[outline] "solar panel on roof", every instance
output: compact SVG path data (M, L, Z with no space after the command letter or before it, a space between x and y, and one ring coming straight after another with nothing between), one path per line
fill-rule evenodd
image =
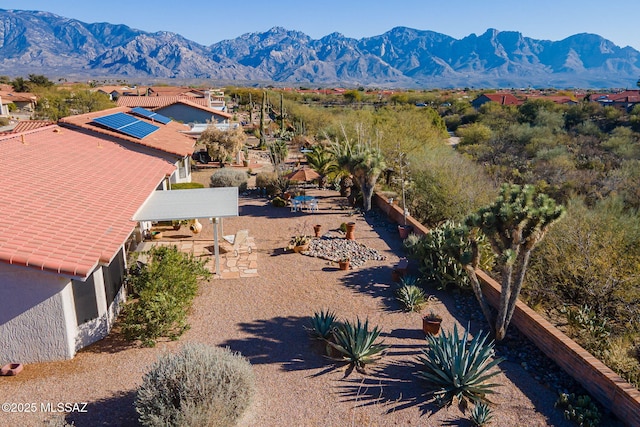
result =
M157 121L163 124L167 124L167 123L171 122L171 119L167 117L162 115L140 107L136 107L131 110L132 114L133 113L152 120Z
M159 127L142 121L136 118L123 113L116 113L111 115L95 118L93 121L108 128L136 138L141 139L158 130Z

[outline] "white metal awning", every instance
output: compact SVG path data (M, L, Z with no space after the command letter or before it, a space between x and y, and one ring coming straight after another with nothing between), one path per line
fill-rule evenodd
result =
M161 221L184 220L202 218L213 218L214 249L216 274L220 275L220 263L218 233L219 218L239 216L238 201L238 187L224 187L222 188L209 188L187 189L168 191L154 191L147 200L131 218L135 221Z
M154 191L148 199L134 215L132 219L136 221L159 221L184 220L198 218L218 218L238 216L238 187L224 187L222 188L206 188L165 191Z

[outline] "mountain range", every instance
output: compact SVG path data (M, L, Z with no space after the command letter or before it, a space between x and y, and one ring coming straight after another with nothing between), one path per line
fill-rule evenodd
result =
M479 87L557 87L605 88L634 86L640 74L640 52L630 47L620 47L596 34L576 34L559 41L538 40L527 37L518 32L489 29L482 35L473 34L459 40L441 33L398 26L381 35L359 39L349 38L339 33L333 33L319 39L313 39L301 32L275 27L265 32L247 33L235 39L204 46L171 32L146 32L125 26L106 23L87 23L46 12L0 9L0 73L11 77L42 74L50 78L117 78L142 81L182 81L214 80L219 83L333 86L352 86L414 88Z

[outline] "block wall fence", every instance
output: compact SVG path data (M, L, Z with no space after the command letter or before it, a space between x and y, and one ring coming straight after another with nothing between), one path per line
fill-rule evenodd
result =
M613 371L520 300L518 300L511 324L526 336L543 352L584 387L590 394L619 418L626 426L640 426L640 392ZM500 284L483 271L478 270L477 275L488 302L494 307L499 306ZM400 224L403 220L403 213L401 208L388 202L381 194L375 193L373 204L383 211L389 219ZM415 234L422 235L430 231L412 217L407 217L407 225L411 225Z

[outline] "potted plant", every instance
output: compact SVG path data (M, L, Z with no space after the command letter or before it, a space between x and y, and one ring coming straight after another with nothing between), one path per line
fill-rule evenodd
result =
M173 229L177 231L178 229L179 231L183 224L184 225L188 224L188 221L186 220L173 220L172 223Z
M436 313L431 310L427 315L423 316L423 330L425 334L430 335L435 335L439 333L442 321L442 317Z
M350 258L348 257L344 257L338 261L340 271L341 270L345 270L349 269L350 265Z
M303 252L308 250L310 240L311 240L310 236L306 235L297 235L292 237L287 248L297 253Z

